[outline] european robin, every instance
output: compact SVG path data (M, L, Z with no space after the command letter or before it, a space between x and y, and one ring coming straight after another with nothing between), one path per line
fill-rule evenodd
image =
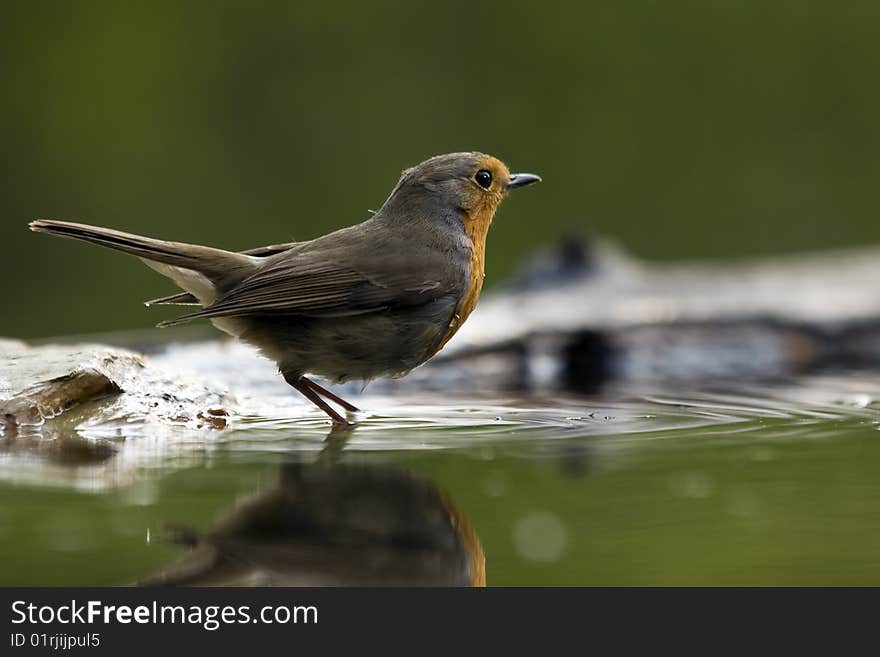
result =
M62 221L41 220L30 223L31 230L91 242L137 256L155 270L173 280L185 293L146 302L150 304L200 305L202 309L159 324L160 328L207 317L220 330L253 345L274 362L287 382L330 416L334 423L345 424L347 420L328 404L328 400L351 412L359 409L304 376L309 373L335 382L402 376L437 353L457 331L476 305L483 284L486 236L496 211L509 191L541 180L536 174L512 173L499 159L477 152L438 155L404 171L383 206L365 221L309 241L288 243L237 253L210 247L147 238L110 229Z

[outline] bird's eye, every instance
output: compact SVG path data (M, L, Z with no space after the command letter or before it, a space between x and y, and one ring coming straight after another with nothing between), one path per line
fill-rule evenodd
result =
M492 181L492 176L490 172L484 169L481 169L475 174L474 179L477 184L481 187L488 190L491 185Z

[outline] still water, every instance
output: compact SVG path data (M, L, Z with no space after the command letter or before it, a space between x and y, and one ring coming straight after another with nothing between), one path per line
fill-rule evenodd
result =
M261 399L260 414L231 418L225 429L118 427L112 436L80 429L67 436L17 434L0 438L0 585L111 585L158 581L215 584L457 584L486 582L490 585L879 585L880 580L880 374L853 373L769 384L672 391L611 387L594 396L459 398L454 396L390 397L364 395L358 400L367 413L354 432L331 433L321 416L281 388Z

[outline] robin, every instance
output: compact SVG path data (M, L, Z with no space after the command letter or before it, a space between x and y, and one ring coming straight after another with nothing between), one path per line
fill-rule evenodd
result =
M276 363L285 380L338 424L348 423L328 402L354 413L359 409L305 376L311 374L337 383L388 376L399 377L431 358L450 340L476 306L483 282L487 232L497 209L509 191L541 180L536 174L511 173L502 161L480 152L437 155L404 172L381 208L365 221L309 241L275 245L239 253L209 247L148 238L104 228L62 221L40 220L30 223L31 230L95 243L139 257L146 264L172 280L186 292L149 301L145 305L173 304L202 306L198 310L159 324L163 328L206 317L219 329L254 346Z

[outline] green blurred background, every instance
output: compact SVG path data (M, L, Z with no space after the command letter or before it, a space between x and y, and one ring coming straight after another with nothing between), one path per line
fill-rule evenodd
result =
M28 233L24 224L36 217L80 220L172 239L236 248L310 237L360 220L382 202L402 169L439 152L478 149L498 155L514 168L540 173L546 182L507 202L490 238L488 284L498 281L529 250L575 227L615 238L639 257L658 259L733 257L880 241L878 174L880 170L880 44L878 3L636 1L624 3L315 3L161 2L4 3L0 23L0 53L4 90L0 111L2 273L7 286L0 335L30 337L149 326L174 311L145 311L138 302L172 288L150 270L117 254Z

